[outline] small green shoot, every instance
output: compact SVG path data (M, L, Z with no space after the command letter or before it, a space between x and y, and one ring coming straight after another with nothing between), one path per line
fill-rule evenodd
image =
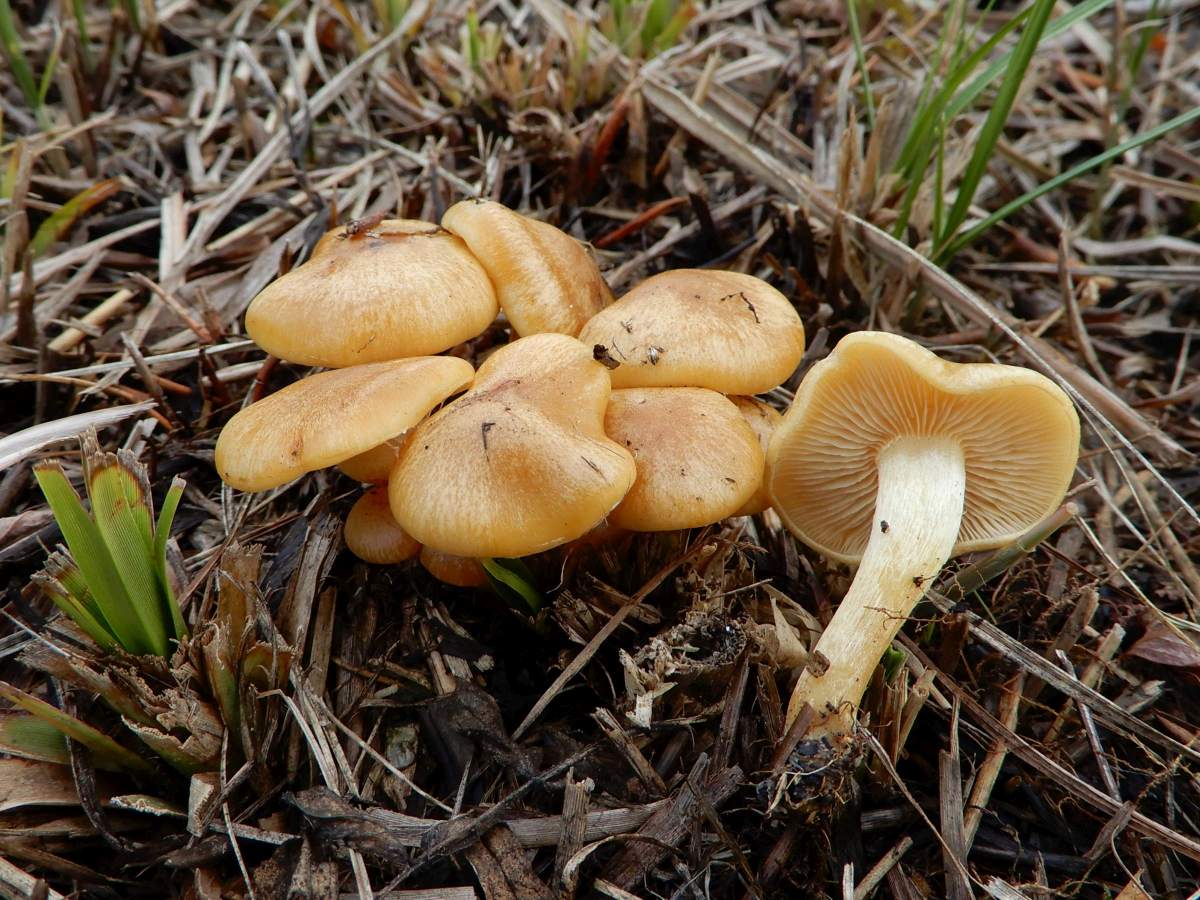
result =
M883 668L885 683L890 685L894 683L904 664L906 657L905 652L890 646L885 653L881 661Z
M661 53L675 45L691 20L696 16L698 10L693 0L649 0L639 3L632 0L611 0L600 22L600 32L625 54L633 58L648 59Z
M374 6L376 14L383 24L385 32L390 33L398 27L408 10L409 6L409 0L374 0Z
M497 59L505 41L503 31L493 23L480 23L476 10L472 8L467 12L462 40L462 53L474 70L478 71L486 64L494 63Z
M176 479L169 490L157 523L153 519L149 486L145 468L126 452L116 455L99 452L92 434L83 439L87 491L93 514L89 515L60 465L48 462L35 467L35 475L61 530L71 557L55 553L35 580L49 599L104 648L122 647L128 653L168 656L171 640L186 637L186 628L171 588L166 559L166 546L173 518L184 488L183 480Z
M515 606L526 605L535 615L540 611L544 603L544 598L534 585L533 575L525 564L518 559L481 558L480 562L494 591Z

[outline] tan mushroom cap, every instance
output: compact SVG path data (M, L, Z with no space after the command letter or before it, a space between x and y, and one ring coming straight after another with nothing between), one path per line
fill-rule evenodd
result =
M782 414L769 404L751 397L736 396L728 398L733 402L756 436L765 456L772 435L782 420ZM754 494L735 514L739 516L755 515L764 511L772 505L764 485L760 485Z
M496 202L483 200L466 200L453 205L442 217L443 226L463 239L487 271L495 287L499 302L518 336L549 332L577 335L588 320L612 301L612 295L589 252L580 242L556 227L519 214Z
M842 339L834 351L809 371L769 445L765 485L777 512L795 536L830 558L854 564L861 557L872 527L877 485L876 454L897 437L950 437L959 443L965 460L966 488L963 517L953 554L1003 546L1056 509L1071 481L1079 449L1079 420L1068 396L1051 381L1032 370L996 364L958 364L945 361L912 341L886 333L857 332Z
M440 552L428 547L420 547L419 563L435 578L444 583L463 588L483 587L488 580L484 569L477 559L457 556Z
M523 338L498 350L481 365L472 389L415 429L388 481L392 511L400 525L422 543L442 552L468 557L520 557L547 549L581 536L600 522L625 494L636 476L632 456L604 434L603 421L611 390L606 369L593 359L591 351L573 338L553 333Z
M436 404L470 384L474 373L469 363L453 357L423 357L353 367L320 373L292 384L236 413L222 430L215 448L215 465L223 481L243 491L260 491L281 485L309 471L335 465L403 433L425 417Z
M348 549L360 559L373 564L394 564L415 558L422 547L395 522L389 507L386 487L375 487L363 494L353 506L345 522L343 535Z
M339 463L338 468L349 477L364 484L386 484L392 469L410 433L406 432Z
M609 436L632 452L637 467L637 479L623 501L609 516L610 524L635 531L665 531L704 526L735 514L761 486L764 457L758 438L731 400L714 391L697 388L640 388L613 391L604 424Z
M340 227L324 235L310 260L268 285L248 306L245 323L247 332L266 352L297 363L327 367L341 367L438 353L482 333L498 315L498 303L487 273L459 238L432 223L413 220L387 220L353 237Z
M786 297L761 279L736 272L690 269L667 271L647 279L589 321L579 337L587 345L602 345L620 365L610 373L614 388L647 387L702 387L728 394L750 395L764 392L784 382L794 372L804 352L804 331L800 318Z

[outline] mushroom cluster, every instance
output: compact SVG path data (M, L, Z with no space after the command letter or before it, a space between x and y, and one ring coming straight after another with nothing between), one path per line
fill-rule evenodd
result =
M852 333L807 373L786 416L754 397L787 381L804 355L804 326L789 300L760 278L729 271L675 270L652 276L615 301L586 249L562 231L491 202L464 201L447 210L441 224L397 220L333 230L320 239L310 260L267 287L247 310L247 331L267 351L287 360L331 369L301 380L235 414L218 439L215 464L223 480L239 489L258 492L331 464L369 487L351 511L344 531L348 547L368 563L393 563L417 557L436 578L465 587L486 582L480 559L525 557L578 539L602 524L630 531L674 531L773 508L795 537L831 560L859 566L853 584L817 643L788 704L789 724L808 703L817 715L809 733L835 742L851 733L856 708L879 660L944 563L954 554L1003 546L1055 510L1071 481L1079 446L1079 422L1071 401L1051 380L1029 370L1002 365L949 363L909 340L884 333ZM501 309L513 338L478 365L445 353L489 329Z
M479 559L524 557L576 540L603 523L629 531L664 531L696 527L767 508L763 479L768 439L781 415L751 395L776 388L793 373L804 351L804 327L789 300L761 279L734 272L678 269L648 279L615 302L588 250L564 232L493 202L468 200L447 209L441 224L396 219L336 228L318 242L309 260L263 289L247 309L246 330L261 347L284 360L329 369L302 379L236 413L218 438L214 461L223 481L243 491L265 491L313 470L335 465L368 488L349 513L344 533L348 548L367 562L385 564L418 558L435 577L464 587L484 583ZM491 327L501 309L513 339L484 358L477 368L452 353Z

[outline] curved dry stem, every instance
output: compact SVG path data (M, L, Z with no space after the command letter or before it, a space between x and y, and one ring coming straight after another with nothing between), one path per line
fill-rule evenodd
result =
M945 438L905 437L886 445L877 456L878 484L872 533L851 586L814 649L814 659L801 675L788 705L787 720L789 726L807 701L820 716L808 732L808 737L844 735L851 730L856 710L876 666L911 611L952 552L958 536L965 498L965 463L958 442Z

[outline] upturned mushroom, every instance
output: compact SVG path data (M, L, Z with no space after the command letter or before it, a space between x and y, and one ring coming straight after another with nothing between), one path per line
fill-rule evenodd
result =
M347 548L359 558L368 563L384 565L399 563L416 557L422 546L410 536L395 522L390 510L386 488L377 486L364 493L353 506L345 521L343 535Z
M697 388L640 388L613 391L605 418L605 432L631 452L637 467L637 478L627 495L608 517L610 525L634 531L669 531L708 525L735 514L760 488L765 457L757 437L731 400L714 391Z
M307 472L336 465L402 434L423 419L435 405L470 385L474 373L470 364L455 357L421 357L333 370L302 379L239 411L224 427L215 447L215 465L223 481L243 491L260 491L281 485Z
M438 353L483 333L498 315L498 303L490 278L461 239L433 223L411 220L384 220L372 227L356 230L343 226L325 234L308 261L268 285L251 303L244 318L247 332L266 352L296 363L335 368Z
M1004 546L1055 509L1069 485L1078 454L1080 422L1070 400L1055 384L1034 371L1003 365L950 363L903 337L865 332L850 335L808 373L771 441L767 455L766 486L776 510L795 537L832 560L859 565L851 586L813 650L821 665L810 665L801 675L788 707L789 724L809 702L819 716L807 734L834 738L850 733L856 709L877 663L947 559L958 553Z
M728 394L750 395L765 392L784 382L798 366L804 351L804 329L798 314L784 295L758 277L727 271L682 269L664 272L647 279L590 320L580 334L580 340L618 364L611 372L613 388L652 387L700 387Z
M492 279L501 306L518 337L551 331L575 336L589 319L612 301L612 294L587 249L578 241L556 227L519 214L499 203L486 200L465 200L454 205L443 214L442 226L463 239Z
M444 553L466 557L522 557L576 539L600 522L631 488L636 470L630 453L604 435L603 422L611 391L607 370L593 359L591 350L567 335L542 334L520 339L499 349L480 366L472 389L415 428L389 478L391 509L402 528L423 544Z

